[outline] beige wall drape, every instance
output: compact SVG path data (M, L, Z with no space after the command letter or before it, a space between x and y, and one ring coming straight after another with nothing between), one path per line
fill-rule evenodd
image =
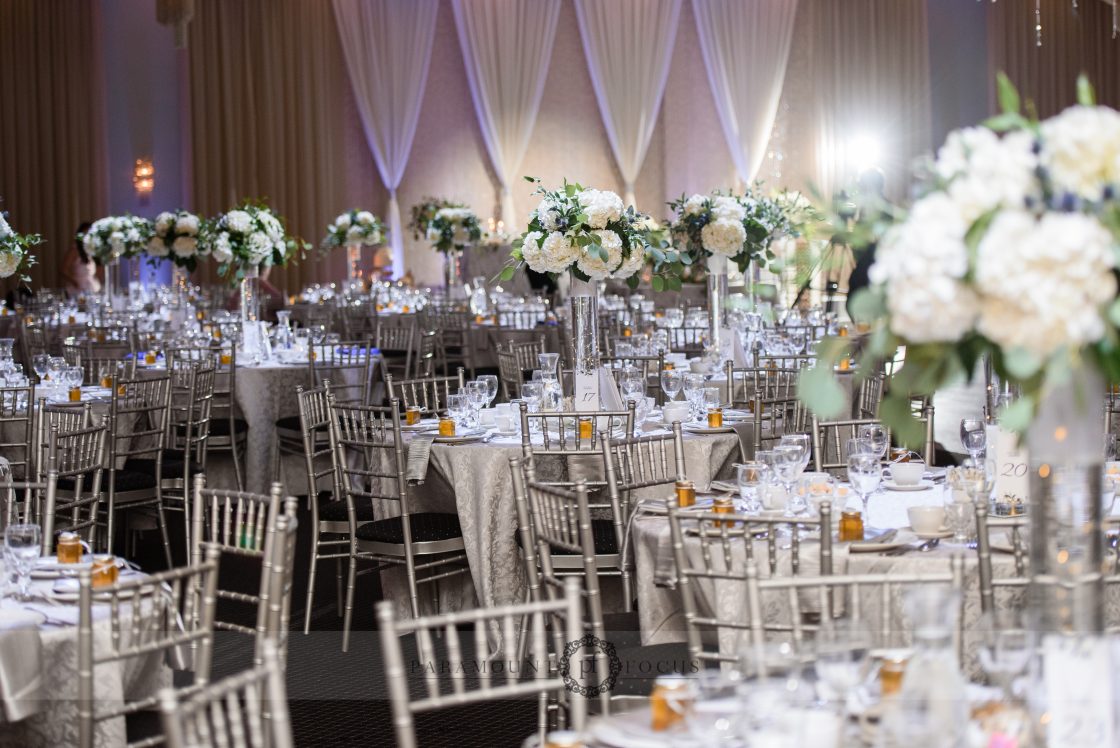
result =
M988 27L991 73L989 77L993 103L995 73L1004 70L1019 89L1023 97L1033 101L1041 118L1050 116L1076 102L1076 79L1081 72L1086 73L1096 89L1099 103L1120 107L1120 41L1112 38L1112 5L1101 0L1081 0L1076 14L1072 13L1068 3L1042 2L1042 47L1036 45L1034 3L995 3L988 6Z
M289 231L318 246L332 217L351 207L373 208L384 203L384 194L361 140L360 124L351 93L330 3L299 0L199 0L189 33L189 57L193 191L193 208L207 216L223 212L244 198L264 198L286 220ZM308 284L344 277L345 259L339 251L325 260L314 250L301 264L273 270L269 281L289 294Z
M54 0L6 0L0 4L0 210L9 211L13 228L20 233L42 233L47 243L38 248L39 263L32 271L33 287L61 285L61 260L72 244L78 223L100 217L105 205L105 164L104 113L99 60L97 4Z

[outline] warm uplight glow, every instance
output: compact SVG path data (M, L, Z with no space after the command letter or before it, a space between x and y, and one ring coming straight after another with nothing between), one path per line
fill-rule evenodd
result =
M142 199L149 198L154 188L154 177L155 173L154 166L151 159L143 158L136 160L134 168L133 179L134 188L138 197Z
M864 132L856 135L849 140L847 148L847 158L849 167L858 175L870 169L881 167L882 152L880 140L877 136L869 132Z

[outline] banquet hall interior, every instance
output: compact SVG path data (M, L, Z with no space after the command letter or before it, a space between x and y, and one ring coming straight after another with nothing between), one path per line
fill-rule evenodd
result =
M991 748L1120 746L1120 330L1120 2L1113 0L0 0L0 746L522 746L526 748L670 748L688 746Z

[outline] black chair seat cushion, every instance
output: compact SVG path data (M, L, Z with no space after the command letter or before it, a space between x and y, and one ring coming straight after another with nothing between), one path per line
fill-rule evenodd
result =
M348 522L347 505L345 501L330 501L331 491L320 492L319 499L319 521L342 522ZM373 505L368 501L358 500L355 506L356 519L360 522L370 522L374 520Z
M211 418L209 432L213 436L230 436L230 419L226 417ZM247 421L241 418L233 418L233 432L239 435L246 433L249 428Z
M458 515L450 513L418 513L409 516L412 542L428 542L449 540L463 536ZM403 525L400 516L371 522L357 528L357 539L393 544L404 544Z
M606 519L592 519L592 530L595 546L596 555L613 555L619 552L613 521ZM579 555L568 550L553 547L554 555ZM517 547L522 547L521 535L519 531L516 536Z
M157 484L154 472L146 472L126 470L118 470L115 476L114 487L116 493L124 493L143 490L155 489ZM57 487L62 490L72 490L76 487L74 479L69 477L61 477L58 481ZM102 492L108 491L109 482L109 476L107 472L102 476ZM89 484L88 480L84 481L83 490L88 490Z
M182 452L177 450L164 450L162 457L162 480L181 478L184 470L184 457ZM125 462L124 469L131 472L140 472L154 476L156 471L156 459L142 458L130 458ZM203 473L203 469L198 465L196 461L192 461L190 472L192 476L198 474Z
M302 432L299 415L289 416L278 419L275 422L276 429L280 429L295 432Z

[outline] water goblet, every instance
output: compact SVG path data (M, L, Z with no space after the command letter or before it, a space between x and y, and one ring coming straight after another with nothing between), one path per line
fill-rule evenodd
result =
M840 619L828 627L822 626L815 637L816 655L814 666L817 677L824 686L830 701L838 702L843 711L849 695L865 681L870 673L870 653L872 642L869 630Z
M757 514L762 511L763 506L759 493L763 488L768 480L769 470L768 466L761 462L748 462L736 465L736 476L740 497L743 504L743 510L748 514Z
M5 531L5 552L17 571L18 577L18 597L25 600L30 597L29 585L31 572L36 559L40 557L41 543L41 527L36 524L10 524Z
M660 378L661 386L667 397L667 402L672 402L681 391L684 384L684 375L682 371L675 369L661 371Z
M471 407L469 399L466 394L453 394L448 396L447 401L447 406L448 414L454 422L456 427L456 433L460 433L460 429L464 428L469 422Z
M479 423L479 411L485 407L489 397L488 388L485 382L476 381L468 382L465 388L471 410L471 416L472 426L478 427Z
M49 370L51 356L45 353L35 354L32 360L32 367L38 378L40 385L44 382Z
M808 509L808 502L795 491L795 485L802 470L800 447L792 445L779 445L773 450L776 454L775 465L778 479L786 493L786 504L785 515L789 517L795 517L803 515Z
M487 374L478 376L477 381L484 383L487 389L487 402L486 407L490 407L497 395L499 383L497 375Z
M802 472L807 468L811 457L811 447L810 436L807 434L786 434L781 437L779 444L783 446L795 446L802 450L800 458Z
M960 426L960 433L962 445L973 459L978 459L986 449L986 428L982 419L961 419Z
M541 399L543 395L543 383L539 382L527 382L522 385L521 390L521 394L522 398L526 404L528 413L537 413L540 409ZM535 418L532 428L535 432L539 424L535 423Z
M861 500L865 527L868 521L868 508L870 496L878 490L882 477L882 466L876 454L858 453L849 454L847 460L847 471L849 482Z
M886 428L880 424L863 424L859 430L859 438L868 442L872 447L877 457L881 460L885 457L889 444L889 435Z
M1033 637L1022 611L1010 609L995 609L983 615L980 621L981 640L978 653L981 666L1003 692L1005 699L1013 700L1013 680L1026 670L1034 650Z
M702 374L690 373L686 373L684 377L683 389L686 401L690 404L690 415L693 420L699 419L699 415L700 405L698 400L702 395L702 390L706 381Z

